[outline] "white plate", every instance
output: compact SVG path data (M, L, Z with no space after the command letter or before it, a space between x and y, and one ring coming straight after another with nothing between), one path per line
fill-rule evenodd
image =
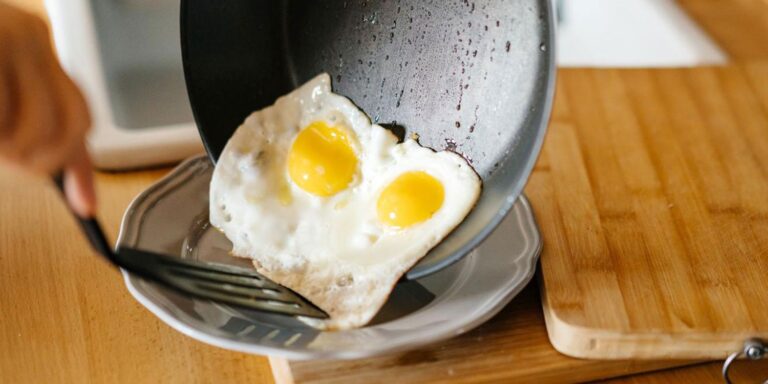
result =
M132 295L160 319L178 331L203 342L228 349L257 354L275 355L293 359L313 359L326 358L347 359L368 357L384 353L415 348L463 333L488 320L517 295L533 276L541 247L541 240L530 206L522 196L507 217L491 236L476 250L459 262L437 273L415 281L399 283L387 303L371 324L361 329L333 332L321 332L307 327L290 317L246 311L204 300L189 298L124 272L125 282ZM208 221L208 189L212 168L207 158L200 156L185 161L166 177L137 197L125 213L118 241L119 245L185 257L247 266L246 261L228 256L231 245L222 234L210 228Z

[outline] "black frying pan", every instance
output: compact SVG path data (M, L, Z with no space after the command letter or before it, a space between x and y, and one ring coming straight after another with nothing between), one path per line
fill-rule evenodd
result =
M550 111L554 85L553 8L549 0L469 1L379 0L364 1L318 0L181 0L181 33L184 68L191 107L209 156L215 162L233 132L251 112L272 104L275 99L323 71L332 74L334 91L347 96L378 123L420 134L420 144L440 150L448 148L465 156L483 179L483 192L477 205L465 221L406 275L410 280L438 271L469 253L497 226L519 196L539 153Z

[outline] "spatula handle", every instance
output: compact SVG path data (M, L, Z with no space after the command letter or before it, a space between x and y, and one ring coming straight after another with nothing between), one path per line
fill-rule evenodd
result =
M70 209L70 211L77 221L80 226L82 231L86 236L92 247L99 253L114 263L114 254L112 248L109 244L103 231L98 221L93 217L83 218ZM52 177L55 184L66 201L66 192L64 187L63 176L61 172Z

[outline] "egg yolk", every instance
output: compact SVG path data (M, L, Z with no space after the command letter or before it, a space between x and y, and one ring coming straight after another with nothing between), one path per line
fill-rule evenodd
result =
M444 189L440 181L425 172L419 171L411 171L403 174L398 177L383 190L377 202L377 211L379 220L387 225L400 228L405 228L424 221L428 219L441 208L444 198Z
M352 181L357 171L357 157L351 145L352 138L343 130L337 127L330 126L323 122L313 122L298 133L293 143L288 156L288 173L293 182L302 189L315 195L323 197L331 196L347 188Z

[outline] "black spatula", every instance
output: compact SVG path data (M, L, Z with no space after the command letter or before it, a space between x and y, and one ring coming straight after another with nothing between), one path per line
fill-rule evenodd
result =
M113 251L106 239L99 223L95 218L84 218L74 215L94 250L114 265L146 279L156 282L185 294L200 298L221 302L244 308L293 316L303 316L317 318L328 318L325 313L292 291L265 278L254 270L215 263L206 263L153 253L141 250L121 247ZM60 174L53 179L60 191L64 195L63 180Z

